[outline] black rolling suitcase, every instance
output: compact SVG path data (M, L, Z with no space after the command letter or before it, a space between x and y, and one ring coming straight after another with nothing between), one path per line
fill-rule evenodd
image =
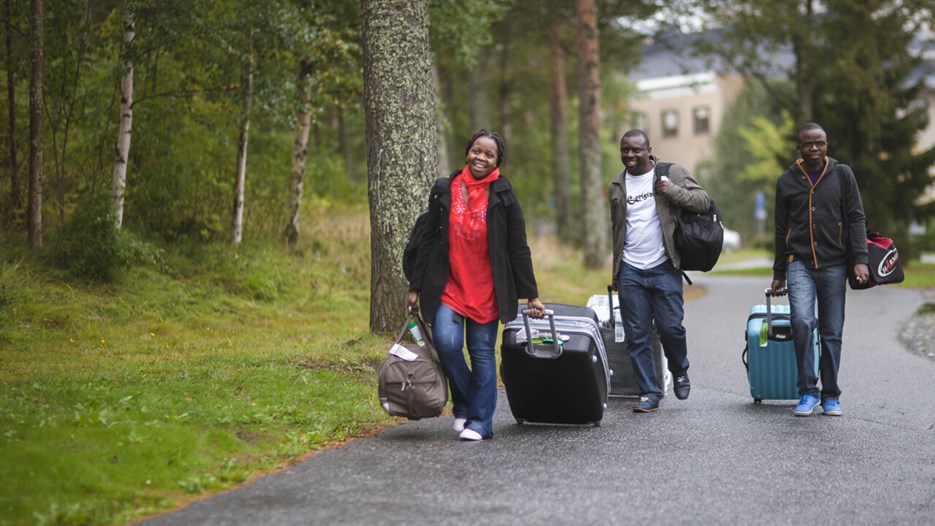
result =
M501 374L512 414L518 423L591 424L597 426L602 419L610 387L609 368L597 317L594 311L587 307L556 304L546 304L548 314L542 319L532 319L524 312L504 327L501 345Z
M639 397L642 393L628 351L619 311L619 300L609 285L606 295L592 295L586 305L593 309L597 315L611 373L610 397ZM658 333L654 330L651 334L650 339L655 365L656 381L665 395L673 377L667 368L667 360L662 350Z

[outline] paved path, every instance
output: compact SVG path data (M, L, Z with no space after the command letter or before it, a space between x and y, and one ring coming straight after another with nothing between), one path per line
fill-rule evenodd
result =
M709 294L686 305L693 390L689 400L664 399L659 412L642 416L629 412L630 400L612 399L601 427L519 426L514 423L502 393L495 421L495 439L478 443L460 443L450 428L450 417L413 422L383 432L379 437L355 440L343 448L321 453L287 470L150 521L146 525L245 525L584 524L934 524L935 512L935 362L905 351L896 341L897 331L923 299L918 291L882 287L869 291L849 292L842 371L844 417L793 418L790 401L753 405L740 359L749 305L763 301L764 278L697 276Z

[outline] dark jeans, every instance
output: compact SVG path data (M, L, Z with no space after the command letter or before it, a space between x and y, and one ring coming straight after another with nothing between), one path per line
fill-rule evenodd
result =
M799 260L794 260L787 266L787 282L794 342L798 369L798 387L800 395L810 393L823 399L838 398L841 393L837 380L840 363L845 312L846 284L846 264L814 269ZM821 387L819 392L818 379L813 369L814 359L814 344L812 338L817 325L820 342L819 372ZM815 309L817 301L817 320Z
M642 395L652 395L659 399L664 393L655 378L655 366L650 337L654 326L659 335L669 370L676 376L690 368L687 356L686 331L683 326L684 308L682 274L668 260L654 268L642 270L622 262L618 280L618 291L629 354L635 371L638 376Z

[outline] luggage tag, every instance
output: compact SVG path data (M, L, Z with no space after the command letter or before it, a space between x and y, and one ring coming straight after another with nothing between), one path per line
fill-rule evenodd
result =
M536 344L553 343L553 337L549 334L543 335L535 334L534 332L533 339L533 343ZM561 344L569 340L570 336L560 333L557 335L560 343Z
M543 333L536 329L531 329L533 344L551 343L554 341L550 333ZM516 343L525 343L527 339L525 328L520 328L516 334ZM559 333L558 336L560 342L563 343L568 340L571 336Z
M418 358L417 354L397 343L395 343L388 352L391 354L396 356L403 360L408 361L414 361Z

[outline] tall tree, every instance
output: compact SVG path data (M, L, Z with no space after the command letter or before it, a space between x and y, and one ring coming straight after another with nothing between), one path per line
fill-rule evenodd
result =
M828 0L825 28L832 59L826 67L831 73L815 90L814 119L827 129L830 144L829 153L852 166L858 179L869 224L874 230L884 229L908 248L908 226L914 220L923 220L931 216L934 206L921 206L918 199L934 181L931 167L935 165L935 146L924 150L916 147L917 136L929 124L925 105L921 103L926 80L921 56L914 49L914 39L931 34L933 5L907 1L877 0ZM928 18L920 17L924 5L929 6ZM853 39L854 34L862 35L860 39Z
M31 247L35 249L41 249L43 245L42 196L43 156L44 139L42 109L43 90L44 20L43 0L32 0L30 20L31 69L29 87L30 142L29 155L29 195L27 219L28 236Z
M550 29L549 48L549 93L550 119L550 140L552 155L552 174L556 229L559 237L566 241L575 240L573 210L571 196L571 173L570 150L568 140L567 115L567 99L565 61L562 24L554 23Z
M931 33L933 13L930 0L756 0L740 3L723 0L701 0L689 4L701 6L719 26L722 38L703 40L699 51L724 58L729 67L760 83L799 124L816 120L826 129L831 143L829 154L854 167L864 199L865 208L874 227L888 229L896 239L904 239L910 221L923 218L935 211L917 202L917 197L933 180L928 168L935 160L935 150L914 152L916 135L929 123L919 102L924 79L916 74L922 59L914 48L913 41ZM792 93L777 88L770 79L783 74L795 85ZM791 52L792 62L786 67L774 57Z
M121 57L123 72L120 83L120 120L113 171L113 194L115 217L115 226L118 230L122 227L124 208L124 198L127 170L131 140L133 112L133 74L132 45L135 35L135 27L130 7L126 4L123 22L123 42Z
M577 25L579 119L580 177L582 204L582 231L584 262L589 268L597 268L605 262L607 257L608 223L607 203L603 195L604 186L601 170L600 125L601 121L600 96L600 71L599 34L597 24L597 6L595 0L576 0Z
M795 86L795 92L771 91L774 97L781 98L798 123L812 120L816 86L827 71L821 44L824 40L819 13L825 10L818 0L751 0L747 2L733 2L729 0L701 0L683 5L691 9L702 8L719 27L725 26L718 38L699 39L697 52L717 55L723 59L728 67L760 82L765 89L772 90L773 86L769 82L775 75L775 69L785 67L772 59L779 53L791 52L794 58L786 73Z
M311 116L310 106L312 93L311 72L312 66L310 57L304 56L300 62L299 69L298 90L300 99L297 114L297 126L295 140L293 146L291 175L290 179L289 216L283 235L291 246L297 245L300 228L299 220L304 184Z
M61 11L63 4L49 0L49 15L44 23L47 31L44 45L45 65L44 82L48 87L44 93L44 107L54 170L49 182L55 193L59 221L65 223L67 182L74 174L75 164L69 157L73 148L72 142L76 133L80 131L79 124L86 115L86 105L88 101L82 83L88 71L99 21L95 18L97 5L91 0L67 3L70 8L79 8L66 14Z
M395 330L403 320L405 313L403 307L408 286L402 274L401 255L410 228L423 206L437 167L434 98L428 28L429 18L427 0L361 0L364 61L364 79L368 180L371 232L371 295L370 326L372 331L385 332Z
M13 28L11 4L11 0L4 0L5 40L7 79L8 113L8 135L10 190L8 202L8 210L15 210L21 205L22 197L20 189L19 175L17 157L16 132L16 114L13 39Z
M254 92L255 57L253 48L255 31L251 27L248 31L248 47L245 68L241 83L242 109L238 142L233 209L231 224L231 240L234 245L240 244L242 240L244 200L246 181L246 171L250 124Z

